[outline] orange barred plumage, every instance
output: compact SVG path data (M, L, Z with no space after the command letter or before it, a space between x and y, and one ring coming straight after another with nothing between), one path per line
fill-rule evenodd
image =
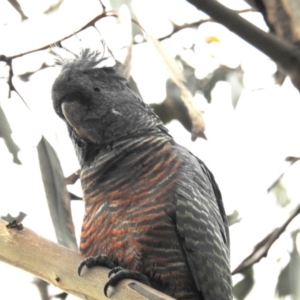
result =
M95 166L83 167L81 177L86 207L86 211L82 229L81 244L80 249L82 254L87 257L93 255L106 254L116 265L120 265L126 269L138 271L154 278L153 287L161 285L161 281L170 281L168 289L179 300L182 293L186 300L189 292L192 300L198 293L192 281L186 265L186 261L181 248L174 225L175 221L172 217L175 211L175 205L171 203L170 192L181 178L176 174L183 164L172 150L172 145L170 139L159 139L155 137L145 142L143 137L135 140L126 150L123 162L118 161L114 167L109 158L105 156L100 158ZM107 170L106 164L110 165L111 172L103 173L98 170ZM148 252L146 262L142 259ZM114 156L111 152L106 156ZM155 274L151 275L155 266Z

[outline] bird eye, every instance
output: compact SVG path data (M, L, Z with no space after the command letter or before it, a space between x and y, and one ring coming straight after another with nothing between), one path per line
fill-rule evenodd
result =
M93 88L94 91L96 92L100 92L100 88L98 86L94 85Z

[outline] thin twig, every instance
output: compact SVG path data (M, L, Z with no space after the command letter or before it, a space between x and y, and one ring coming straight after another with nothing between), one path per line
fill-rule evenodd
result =
M72 174L70 176L66 177L64 181L66 185L70 185L74 184L79 178L80 176L80 169L78 170Z
M299 214L300 214L300 203L291 213L289 218L279 227L274 230L255 246L253 251L248 257L243 260L240 264L232 273L232 275L239 273L240 273L245 269L253 265L258 262L264 257L266 257L270 248L273 244L280 236L285 230L286 228L293 219Z

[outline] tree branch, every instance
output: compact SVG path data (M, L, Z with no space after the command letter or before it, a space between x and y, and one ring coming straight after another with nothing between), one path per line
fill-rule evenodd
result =
M104 286L108 279L108 269L101 267L94 268L85 271L80 278L77 274L77 268L84 258L68 249L55 243L43 238L27 228L22 228L19 223L13 228L7 228L7 223L0 219L0 260L14 266L29 272L34 275L56 286L61 289L82 299L95 300L107 300L103 292ZM174 299L141 283L131 280L122 280L115 288L110 288L109 293L110 299L114 300L129 299L136 300L140 299L143 300L171 300Z
M232 273L232 275L242 272L245 269L253 265L258 262L264 257L266 257L270 248L273 244L280 236L285 230L286 228L293 219L299 214L300 214L300 203L291 213L289 218L285 221L283 225L279 227L274 230L255 246L253 251L248 257L244 259L241 263Z
M99 12L96 11L90 14L90 20L87 15L86 17L78 19L81 20L74 25L74 30L65 29L60 31L53 32L53 22L61 23L61 28L64 28L65 19L59 18L55 19L47 16L40 20L38 25L29 27L27 23L26 26L21 22L19 25L19 29L23 36L18 33L18 29L15 30L13 37L7 34L10 25L6 26L0 36L2 40L2 45L0 45L0 55L10 59L18 57L22 55L34 52L40 50L48 49L49 45L57 43L93 25L102 18L112 16L117 17L116 13L112 11L107 11L103 10L102 2L99 8ZM22 40L17 47L12 47L13 43L16 38ZM28 22L36 22L36 20L28 20ZM29 37L35 36L34 40ZM45 22L41 22L42 19Z
M160 41L161 41L171 37L171 36L180 31L187 28L196 28L205 23L209 22L213 22L215 21L210 18L206 19L204 19L197 21L189 23L186 23L182 25L178 25L172 22L173 28L172 32L160 38L157 39ZM247 9L235 11L236 13L240 14L248 12L251 12L256 11L252 8L248 9ZM141 42L137 44L140 44L144 42Z
M64 183L67 185L72 185L76 183L76 182L80 177L80 169L78 170L72 174L65 178Z
M272 59L288 72L295 86L300 89L299 75L300 65L300 52L297 47L279 38L272 34L263 31L243 18L233 11L214 0L187 0L193 5L204 12L236 34L271 58Z

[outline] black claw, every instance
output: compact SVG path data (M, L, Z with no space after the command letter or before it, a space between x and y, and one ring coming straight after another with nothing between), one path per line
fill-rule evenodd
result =
M88 268L90 268L96 266L102 266L112 269L110 268L114 268L117 266L105 255L101 255L97 256L91 256L87 258L79 265L78 270L79 277L83 267L85 266Z
M108 274L109 279L113 273L114 274L115 274L122 270L125 270L121 267L116 267L112 269L111 269Z
M113 281L112 279L108 279L110 280L105 284L104 289L104 293L106 297L108 297L107 295L107 291L109 286L113 286L117 284L120 279L117 279L117 281ZM115 274L122 270L123 270L127 271L126 270L119 266L114 268L109 271L108 276L110 278L112 274Z
M80 277L81 272L83 268L86 264L86 261L85 260L79 265L78 270L78 274Z
M109 278L108 282L105 284L104 289L104 293L107 298L107 291L109 286L114 286L122 279L133 279L145 284L149 286L151 286L148 277L141 273L134 271L127 270L122 268L123 267L115 267L108 273L108 277L109 277L113 274L115 274L113 277Z
M89 268L96 266L102 266L107 267L111 269L108 274L109 279L105 285L104 288L104 293L107 298L107 291L109 286L114 286L122 279L133 279L145 284L151 286L148 277L141 273L134 271L127 270L119 266L116 266L107 256L103 255L100 255L95 257L92 256L87 258L82 262L81 263L78 268L78 275L80 276L82 270L85 265L88 269Z
M110 286L109 282L107 282L104 287L104 293L107 298L108 298L107 293L108 287Z
M80 274L84 266L87 266L85 267L89 268L95 265L96 263L95 264L96 257L92 257L92 256L87 258L79 265L78 270L78 274L80 277Z
M107 291L109 286L114 286L124 277L115 275L116 276L114 276L108 280L104 287L104 293L107 298ZM123 268L119 267L115 267L109 272L108 277L109 277L113 274L119 274L121 273L117 273L121 270L125 270ZM125 271L127 271L126 269Z

